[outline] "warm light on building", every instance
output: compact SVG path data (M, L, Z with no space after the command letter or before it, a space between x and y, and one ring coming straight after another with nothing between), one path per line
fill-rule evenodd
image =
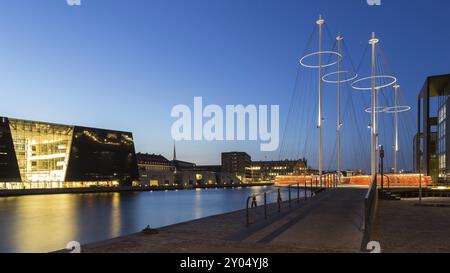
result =
M2 144L0 148L0 189L68 188L81 187L104 186L109 187L118 185L123 183L131 185L131 181L138 178L134 146L131 133L49 123L31 121L0 117L0 140Z

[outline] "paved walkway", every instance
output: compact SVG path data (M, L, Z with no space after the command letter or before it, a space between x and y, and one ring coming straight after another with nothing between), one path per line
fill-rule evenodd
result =
M379 206L374 233L372 239L380 242L382 252L393 253L438 253L442 252L446 253L450 253L450 207L416 206L418 199L408 199L400 201L380 201ZM450 198L424 198L423 203L428 205L435 204L450 204Z
M328 190L307 201L302 200L301 202L292 201L290 209L287 202L283 203L281 213L278 212L275 204L269 207L269 220L264 220L264 212L262 206L251 210L250 218L252 223L249 228L245 226L245 210L206 218L159 229L159 234L149 235L138 233L101 242L82 246L82 252L188 252L192 253L201 252L218 252L241 253L264 252L359 252L363 235L362 229L363 223L363 206L366 189L341 188L332 190Z

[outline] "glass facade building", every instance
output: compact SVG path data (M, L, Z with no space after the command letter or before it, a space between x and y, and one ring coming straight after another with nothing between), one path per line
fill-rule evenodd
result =
M415 171L432 177L434 184L450 184L450 149L446 149L450 146L450 127L447 118L450 111L450 74L447 75L433 76L427 78L422 89L419 94L418 103L418 131L414 139L414 163Z
M138 173L137 164L132 133L91 128L47 123L0 117L0 188L16 189L31 188L56 188L102 186L131 185L132 181L138 179Z
M446 181L450 174L447 169L446 158L447 134L446 130L447 126L447 111L449 99L448 89L444 91L442 95L438 97L439 108L438 113L438 121L437 144L437 148L438 170L439 168L438 175L438 180L442 180Z

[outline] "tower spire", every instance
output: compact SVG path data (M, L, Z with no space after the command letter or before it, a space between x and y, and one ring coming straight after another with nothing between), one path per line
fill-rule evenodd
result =
M173 161L174 161L178 160L176 158L176 146L174 141L173 157Z

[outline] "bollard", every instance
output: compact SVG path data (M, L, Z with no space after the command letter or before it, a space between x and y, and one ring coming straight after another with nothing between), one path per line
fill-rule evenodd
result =
M257 207L257 203L256 196L253 196L252 201L251 208Z

